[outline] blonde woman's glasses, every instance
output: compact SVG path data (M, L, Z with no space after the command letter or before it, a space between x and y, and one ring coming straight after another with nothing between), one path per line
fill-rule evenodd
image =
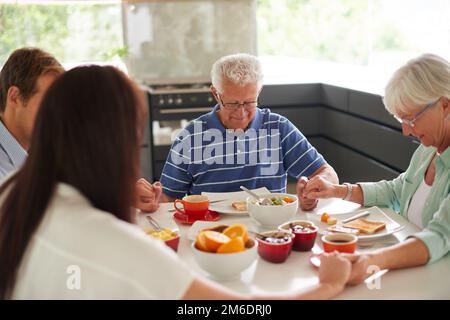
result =
M415 126L415 122L428 110L434 106L439 102L440 98L437 100L426 105L424 109L423 109L412 119L403 119L399 117L396 115L394 115L395 119L402 124L405 124L412 128Z

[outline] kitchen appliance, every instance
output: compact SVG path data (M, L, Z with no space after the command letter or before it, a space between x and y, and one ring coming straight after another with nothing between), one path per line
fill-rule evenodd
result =
M124 0L122 10L125 45L127 49L126 65L130 76L142 85L148 96L150 121L148 126L149 138L149 154L141 158L143 163L150 161L151 180L158 180L169 151L171 142L178 131L191 120L210 111L216 102L210 91L210 71L214 62L222 56L242 52L256 55L256 0Z
M241 52L256 54L256 0L125 0L123 4L123 27L125 44L127 49L127 56L125 60L129 74L135 79L147 84L167 85L176 84L200 84L210 81L210 72L212 64L221 56Z
M200 84L182 85L156 85L148 86L147 90L150 114L150 158L152 165L153 180L159 180L161 173L172 143L178 132L187 125L188 121L196 118L203 114L210 112L216 103L216 102L210 91L210 83L198 83Z

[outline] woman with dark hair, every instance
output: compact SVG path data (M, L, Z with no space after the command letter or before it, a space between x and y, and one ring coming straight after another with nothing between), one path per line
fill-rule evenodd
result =
M23 167L0 187L0 297L18 299L88 299L123 298L134 299L223 298L254 298L236 294L203 279L196 278L171 249L161 241L149 237L134 224L135 212L131 207L136 197L135 182L139 172L139 148L145 120L146 105L136 86L122 73L113 67L86 66L72 69L58 78L49 89L44 98L37 118L29 155ZM335 255L324 255L319 277L321 282L307 293L294 292L290 295L264 296L260 298L324 298L333 296L342 290L350 274L350 262Z

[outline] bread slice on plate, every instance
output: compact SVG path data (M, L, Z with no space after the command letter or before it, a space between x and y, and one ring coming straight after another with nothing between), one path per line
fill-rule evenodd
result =
M373 234L385 228L386 227L386 223L385 222L377 221L373 221L362 218L360 218L353 221L347 223L343 225L343 227L355 229L359 230L361 233L368 234Z
M236 201L238 202L233 202L232 205L233 208L239 211L246 211L247 209L247 205L246 201Z

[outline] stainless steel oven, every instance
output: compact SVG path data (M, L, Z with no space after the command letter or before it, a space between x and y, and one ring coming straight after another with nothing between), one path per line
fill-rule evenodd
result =
M211 111L216 102L210 91L210 83L199 83L190 85L156 85L147 87L148 99L150 114L150 150L150 158L152 165L152 175L154 180L159 180L160 176L172 142L179 131L191 120Z

